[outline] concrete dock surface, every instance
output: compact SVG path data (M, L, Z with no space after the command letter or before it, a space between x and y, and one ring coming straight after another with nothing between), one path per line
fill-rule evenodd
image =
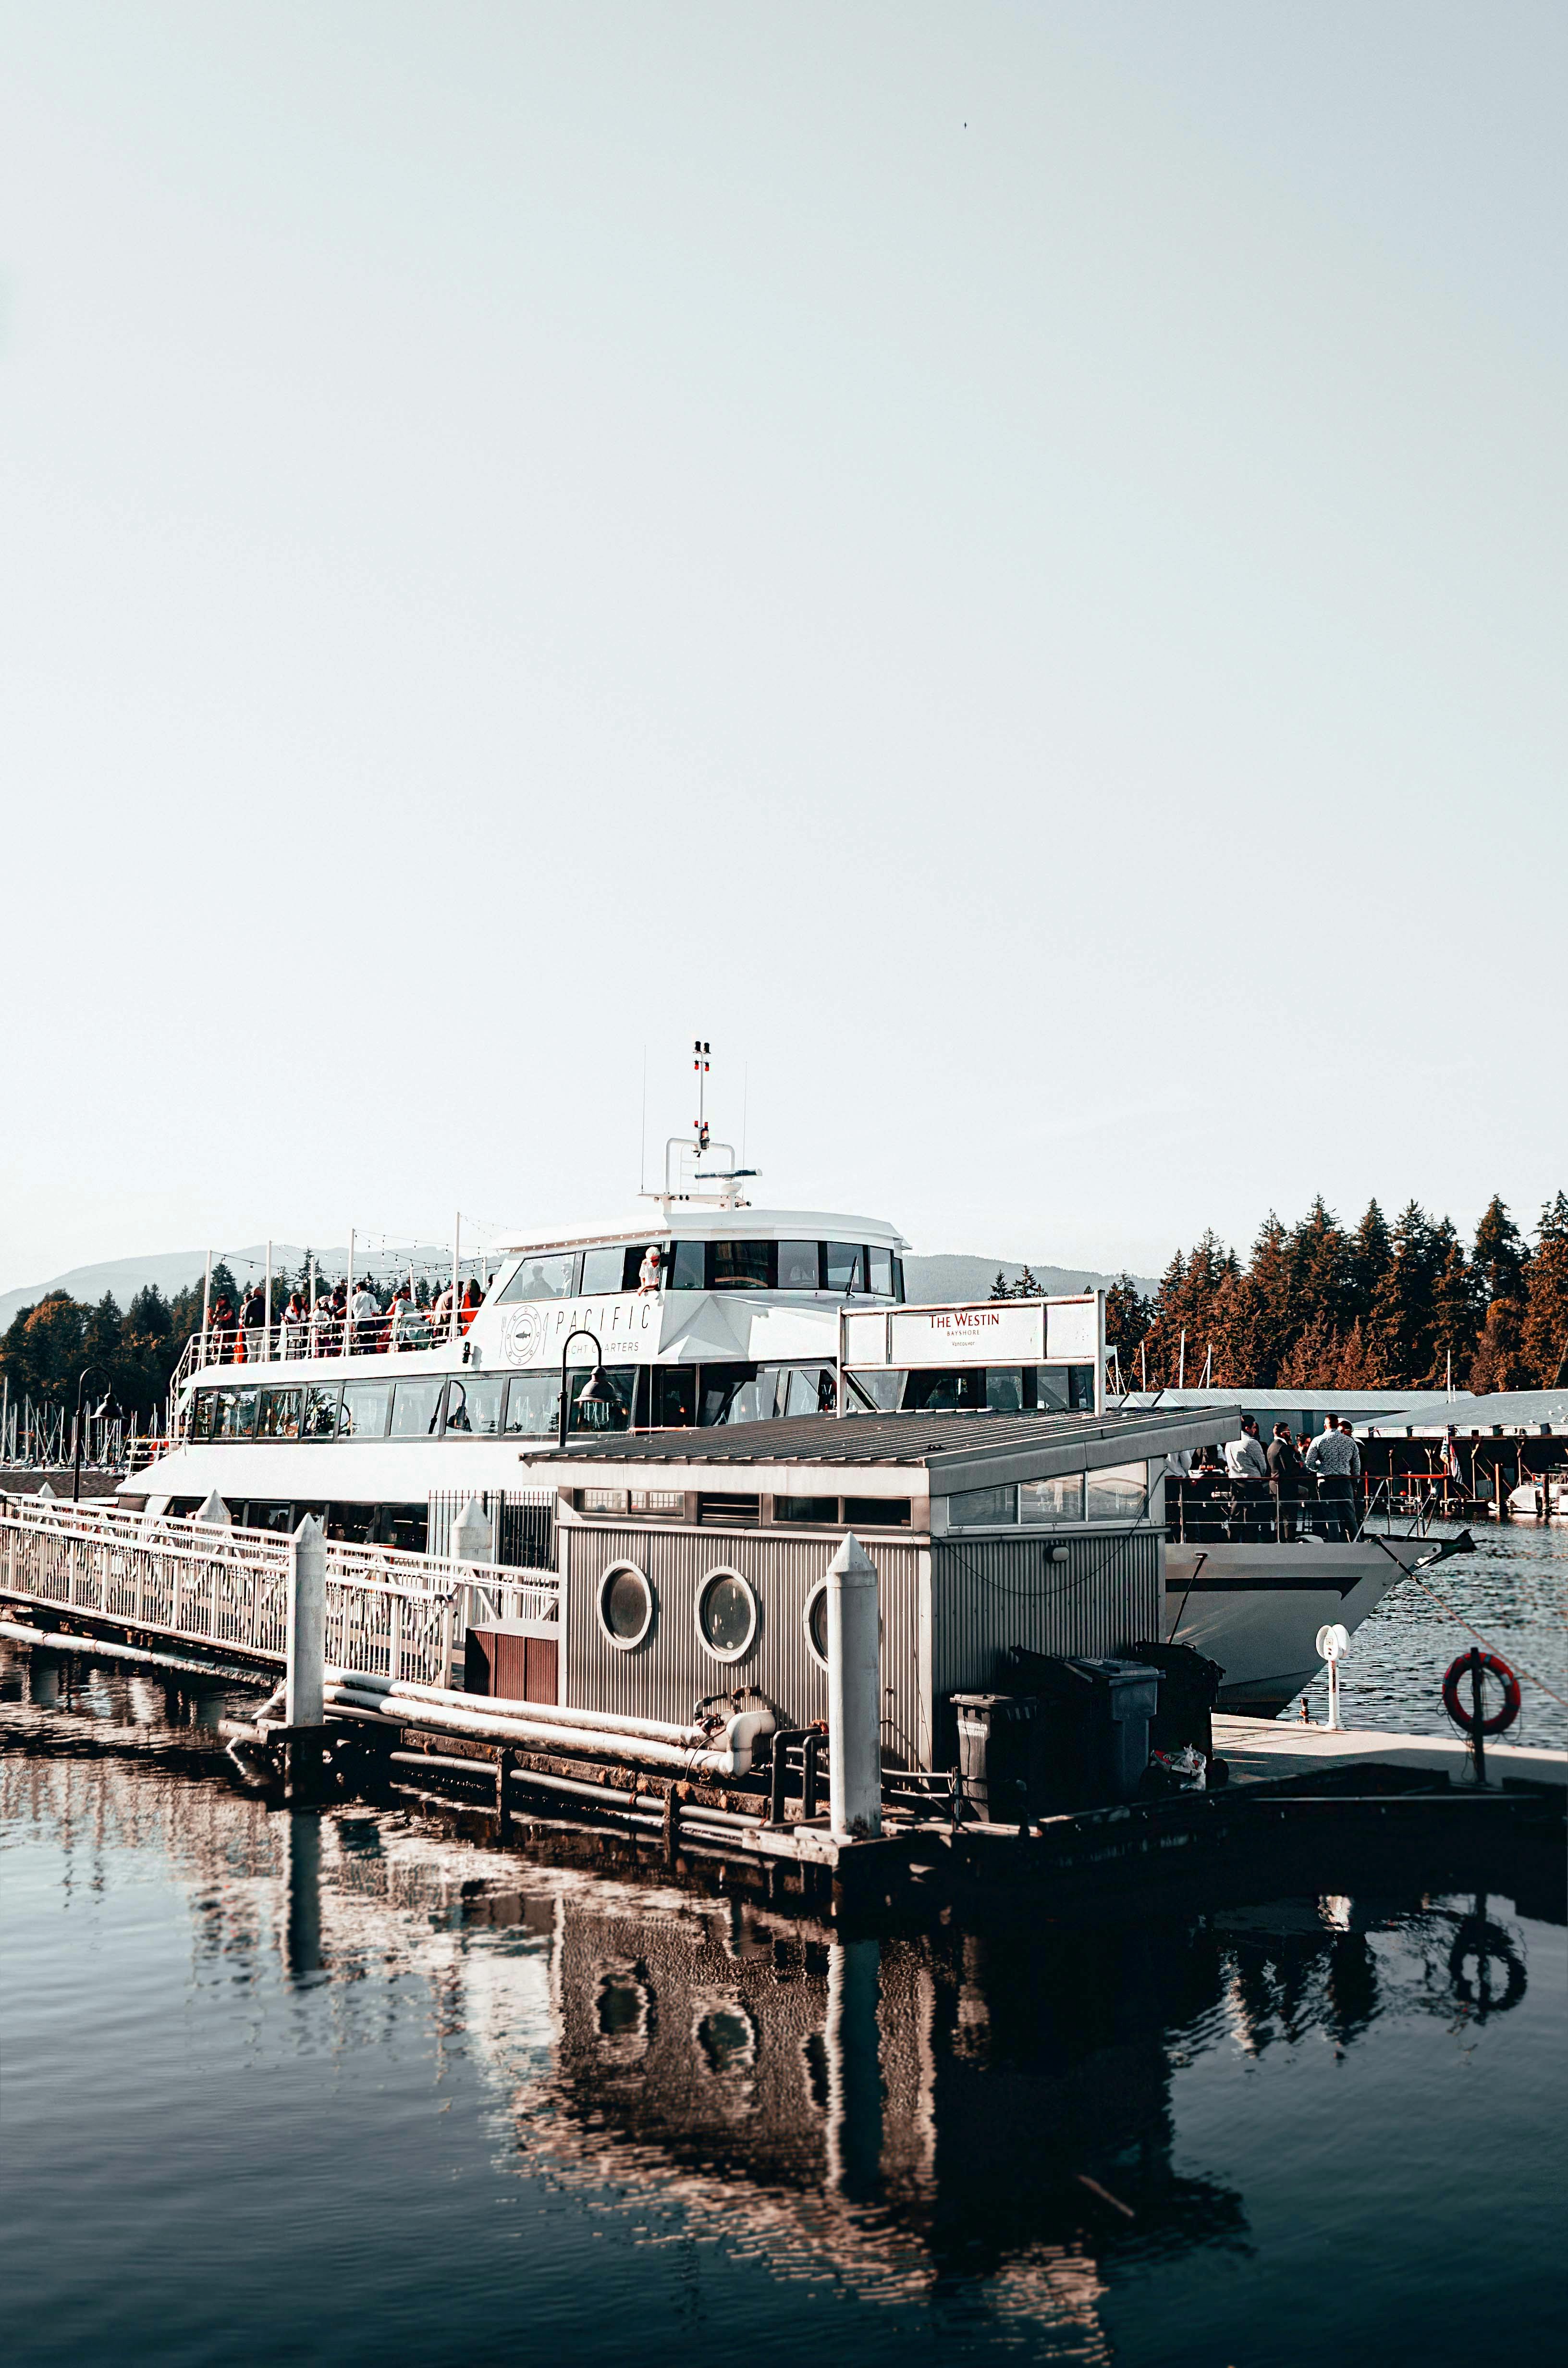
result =
M1457 1734L1416 1736L1403 1733L1363 1729L1331 1732L1319 1725L1215 1713L1212 1724L1215 1752L1228 1762L1234 1783L1307 1775L1315 1770L1363 1762L1446 1775L1457 1785L1473 1783L1473 1764L1468 1744ZM1487 1740L1483 1752L1487 1784L1500 1789L1509 1780L1568 1788L1568 1750Z

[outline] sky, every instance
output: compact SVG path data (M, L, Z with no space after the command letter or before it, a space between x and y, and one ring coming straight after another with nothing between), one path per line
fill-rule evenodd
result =
M0 1287L132 1252L480 1224L515 1228L620 1212L693 1114L690 1042L712 1042L711 1115L760 1170L759 1200L892 1216L915 1247L1156 1272L1207 1224L1244 1247L1265 1212L1419 1200L1469 1225L1496 1190L1525 1221L1563 1183L1568 324L1562 296L1568 16L1560 6L1007 0L600 5L0 3L0 936L6 989L0 1129Z

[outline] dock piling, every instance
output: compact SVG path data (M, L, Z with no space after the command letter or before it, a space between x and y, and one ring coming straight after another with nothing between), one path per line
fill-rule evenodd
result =
M827 1614L829 1720L829 1803L831 1832L837 1840L881 1836L880 1604L877 1568L852 1531L848 1533L829 1565L827 1575Z

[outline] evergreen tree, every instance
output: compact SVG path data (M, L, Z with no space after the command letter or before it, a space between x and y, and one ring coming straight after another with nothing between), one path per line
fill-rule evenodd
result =
M1293 1336L1290 1239L1276 1212L1269 1211L1254 1244L1248 1270L1252 1290L1252 1387L1272 1387L1288 1353Z
M1379 1202L1371 1199L1348 1247L1346 1282L1346 1308L1353 1323L1358 1317L1365 1325L1392 1262L1392 1249L1389 1230Z
M1012 1294L1004 1271L999 1267L990 1292L990 1298L993 1302L1007 1300Z
M1310 1330L1321 1338L1332 1334L1335 1338L1354 1320L1351 1288L1351 1244L1320 1195L1314 1199L1307 1216L1292 1229L1289 1238L1290 1300L1292 1319L1301 1335Z
M1527 1297L1521 1333L1521 1354L1534 1387L1556 1387L1568 1371L1568 1195L1560 1190L1542 1211L1537 1233L1537 1246L1526 1270Z
M1519 1299L1498 1296L1488 1307L1466 1380L1469 1390L1479 1394L1530 1387L1531 1372L1524 1359L1521 1336L1525 1310Z
M1043 1296L1042 1289L1026 1261L1017 1282L1013 1288L1012 1296L1022 1299Z
M1486 1302L1521 1298L1528 1252L1500 1196L1494 1194L1477 1226L1474 1244L1473 1265L1484 1286Z
M1137 1347L1150 1329L1153 1315L1153 1303L1140 1292L1132 1279L1124 1269L1107 1291L1106 1301L1107 1346L1118 1351L1125 1378L1135 1377Z
M1434 1230L1434 1256L1440 1250L1443 1261L1434 1279L1432 1304L1432 1366L1430 1377L1434 1383L1444 1382L1451 1371L1457 1386L1463 1386L1463 1376L1474 1354L1479 1326L1478 1281L1452 1224L1445 1217Z
M1430 1374L1433 1363L1434 1291L1438 1271L1446 1260L1446 1244L1439 1247L1437 1229L1418 1203L1409 1202L1393 1227L1391 1261L1374 1292L1370 1316L1374 1352L1392 1385L1419 1383Z

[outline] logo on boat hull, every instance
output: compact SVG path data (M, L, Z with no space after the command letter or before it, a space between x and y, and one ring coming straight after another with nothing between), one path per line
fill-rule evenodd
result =
M503 1355L509 1363L518 1365L529 1363L538 1357L543 1345L546 1327L546 1317L540 1306L524 1304L509 1310L502 1326L501 1347Z

